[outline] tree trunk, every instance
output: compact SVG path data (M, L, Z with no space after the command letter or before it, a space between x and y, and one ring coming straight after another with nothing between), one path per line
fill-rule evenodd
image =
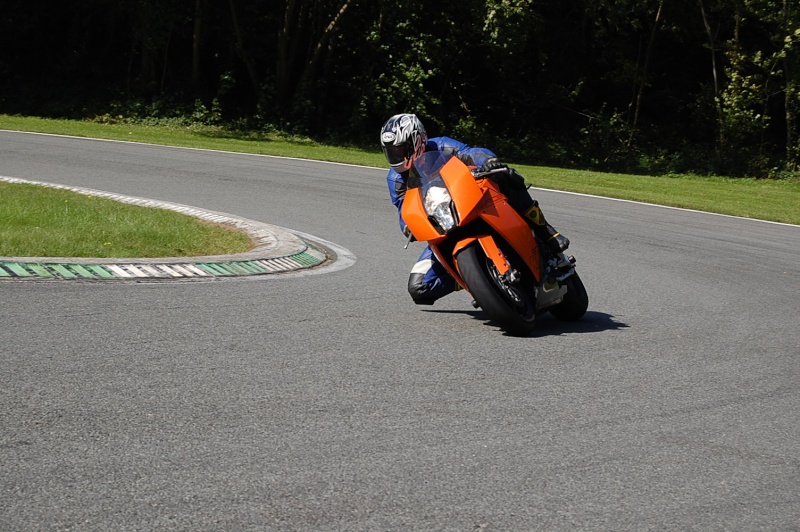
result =
M714 97L718 96L719 92L718 75L716 63L715 44L714 39L709 22L708 21L703 2L703 0L699 0L699 5L710 48L711 54L712 73L714 84Z
M229 0L229 5L232 23L236 39L236 47L237 53L246 66L254 91L257 96L257 99L261 99L260 81L254 64L245 48L243 36L239 22L236 6L234 0Z
M303 0L287 0L284 12L283 24L278 34L276 76L276 83L277 103L279 108L283 108L290 98L292 82L292 65L294 64L297 51L300 15L304 2Z
M786 164L787 170L794 172L798 167L798 159L800 156L800 142L798 141L796 129L797 125L796 110L796 102L798 95L799 89L797 81L793 77L794 74L791 62L791 51L787 51L783 60L783 65L785 85L784 96L786 133ZM789 21L788 0L783 0L783 17L784 35L789 31Z
M641 80L636 98L633 121L632 125L634 130L638 126L643 94L646 86L649 64L652 54L653 45L660 21L664 0L660 0L654 23L646 51L642 71ZM633 139L633 129L629 137L628 144L630 145Z
M312 56L306 67L304 74L304 78L309 82L313 78L320 59L332 34L335 29L337 24L350 5L351 0L345 0L345 2L324 30L315 48Z
M296 95L298 87L307 87L312 84L316 76L318 65L337 26L342 16L348 9L352 0L345 0L326 27L322 31L315 45L313 41L307 42L310 50L303 67L302 71L293 70L293 66L297 64L297 51L300 44L300 34L299 29L302 24L303 16L309 6L309 0L287 0L283 26L280 31L278 38L277 91L279 110L288 107L291 101Z
M200 85L201 72L201 58L202 38L205 6L206 0L195 0L192 55L191 86L196 93Z

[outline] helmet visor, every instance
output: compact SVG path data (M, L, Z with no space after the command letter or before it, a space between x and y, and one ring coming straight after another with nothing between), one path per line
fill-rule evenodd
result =
M397 166L405 163L411 155L408 142L397 146L394 145L384 146L382 147L388 162L391 166Z

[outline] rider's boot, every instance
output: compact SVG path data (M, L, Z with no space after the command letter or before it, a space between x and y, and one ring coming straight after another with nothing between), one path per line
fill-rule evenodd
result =
M546 220L536 200L533 200L533 204L523 213L526 220L532 228L535 236L545 243L554 253L560 253L566 250L569 245L569 239L557 231Z

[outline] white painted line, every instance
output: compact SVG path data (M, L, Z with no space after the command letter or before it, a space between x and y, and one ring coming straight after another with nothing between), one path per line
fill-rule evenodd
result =
M790 227L800 227L800 225L772 221L724 214L679 207L669 206L638 201L575 192L557 190L531 186L530 189L577 196L620 202L635 204L673 210L723 217L765 223Z
M35 135L59 137L93 141L139 145L145 145L163 148L168 148L226 154L300 161L323 164L361 168L386 170L382 167L376 167L361 165L291 157L230 151L188 147L174 146L110 139L98 139L65 135L0 129L0 131L14 133L21 133ZM667 206L631 200L621 199L582 193L557 190L531 186L532 189L564 194L568 194L651 206L668 209L712 215L792 227L800 227L800 225L722 214L677 207ZM303 233L294 232L299 235Z
M381 170L385 170L384 168L353 164L327 161L322 161L311 159L263 154L259 154L222 150L215 150L209 149L158 144L110 139L82 137L70 135L21 131L0 129L0 132L19 133L44 136L48 136L100 142L116 143L151 146L160 148L197 151L247 156L299 161L324 164L360 168L368 168Z

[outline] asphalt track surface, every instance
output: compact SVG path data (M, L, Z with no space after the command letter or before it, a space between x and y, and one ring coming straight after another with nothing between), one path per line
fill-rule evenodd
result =
M546 316L531 338L509 338L487 323L462 291L428 307L414 307L405 291L407 274L422 247L417 243L405 252L382 170L286 159L49 136L0 132L0 175L83 187L189 205L297 230L340 245L356 255L350 267L312 275L278 275L200 282L0 282L0 530L798 530L800 515L800 227L768 223L555 192L534 191L550 220L568 236L590 296L589 312L581 323L562 323Z

